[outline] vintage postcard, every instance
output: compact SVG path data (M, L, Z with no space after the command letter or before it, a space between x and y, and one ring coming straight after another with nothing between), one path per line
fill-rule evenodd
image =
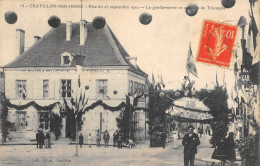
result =
M132 165L165 166L169 165L180 166L203 166L210 165L259 166L259 52L260 4L259 0L142 0L136 1L124 0L0 0L0 98L0 133L0 165L9 165L76 166L80 165L99 166Z

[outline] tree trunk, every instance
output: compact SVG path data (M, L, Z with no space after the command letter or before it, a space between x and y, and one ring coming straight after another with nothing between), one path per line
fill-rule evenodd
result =
M78 156L78 121L76 117L76 152L75 156Z

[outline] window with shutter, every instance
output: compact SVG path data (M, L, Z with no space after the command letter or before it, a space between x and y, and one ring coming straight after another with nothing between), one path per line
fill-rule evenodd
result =
M107 91L108 93L107 84L108 80L100 79L102 80L98 80L96 81L97 85L96 83L97 86L96 88L97 90L97 98L102 99L107 98Z
M49 98L49 80L43 80L43 98Z
M27 97L27 93L26 80L16 80L16 97L20 99L26 99Z

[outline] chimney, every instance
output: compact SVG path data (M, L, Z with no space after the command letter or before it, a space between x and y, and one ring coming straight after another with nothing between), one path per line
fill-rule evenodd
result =
M87 37L87 21L83 20L81 20L80 23L80 45L84 45L85 43L85 41Z
M34 36L34 43L35 43L42 37L37 36Z
M22 54L24 51L25 37L25 31L21 29L16 29L16 42L17 52L18 56Z
M66 41L70 41L71 40L72 32L72 22L71 21L67 21L66 26Z

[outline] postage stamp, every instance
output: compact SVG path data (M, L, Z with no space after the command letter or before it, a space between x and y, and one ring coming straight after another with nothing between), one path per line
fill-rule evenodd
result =
M211 64L213 64L224 67L229 67L231 59L233 47L235 40L237 30L237 26L234 26L220 23L208 20L204 20L202 32L200 42L198 54L196 60L197 61L206 63Z

